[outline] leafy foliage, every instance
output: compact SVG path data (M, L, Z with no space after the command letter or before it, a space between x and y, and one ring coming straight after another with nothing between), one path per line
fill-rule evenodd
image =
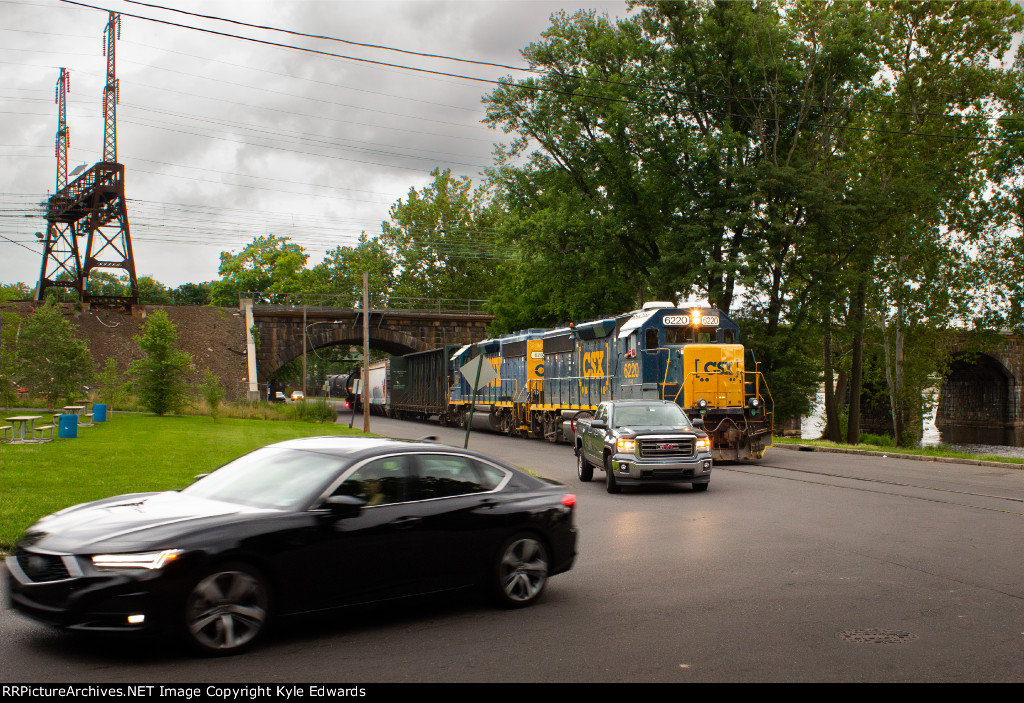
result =
M108 407L108 413L116 407L120 408L130 395L131 385L119 370L116 360L112 357L107 357L103 371L96 378L98 385L97 391L99 396Z
M207 367L204 371L203 379L200 385L201 391L209 412L212 418L216 419L218 414L219 407L224 395L224 390L218 377Z
M49 407L56 407L58 400L72 401L83 393L82 386L90 381L92 374L92 362L86 343L78 338L70 322L66 320L56 305L51 302L37 308L22 327L17 352L22 382L28 385L34 393L44 397Z
M474 190L469 177L454 178L449 169L435 169L430 174L434 180L420 191L411 188L405 201L399 200L390 210L390 221L382 224L381 244L387 248L398 268L398 275L392 292L395 296L450 299L487 299L495 290L498 282L494 260L502 252L494 248L498 244L495 227L502 213L489 198L485 186Z
M192 362L190 355L176 348L177 338L176 328L165 311L159 310L150 315L135 340L145 356L131 364L130 372L136 376L136 394L144 407L158 415L179 411L185 405L188 389L184 377Z
M272 234L265 237L257 237L237 254L221 252L219 272L222 278L212 284L211 301L214 305L237 307L240 293L252 291L270 293L294 293L302 291L301 278L308 256L300 246L291 242L289 237L278 237Z

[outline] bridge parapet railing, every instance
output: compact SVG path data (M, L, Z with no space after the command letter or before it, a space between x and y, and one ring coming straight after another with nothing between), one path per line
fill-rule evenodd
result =
M245 292L240 294L241 299L249 298L263 309L284 311L302 307L308 309L339 309L362 310L362 298L347 294L278 293L258 292ZM369 310L377 311L432 312L450 314L485 314L484 305L490 301L479 299L456 299L379 296L370 297Z

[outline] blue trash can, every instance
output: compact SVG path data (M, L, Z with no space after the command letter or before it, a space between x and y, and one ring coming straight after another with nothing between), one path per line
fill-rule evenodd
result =
M107 408L106 404L102 404L94 403L92 407L93 413L93 422L106 422Z
M59 416L58 427L58 438L77 438L78 434L78 416L73 414L65 414Z

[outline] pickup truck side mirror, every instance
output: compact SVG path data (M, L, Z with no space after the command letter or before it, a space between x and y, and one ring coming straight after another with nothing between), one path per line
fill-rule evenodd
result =
M607 426L605 422L601 420L592 420L590 424L592 429L605 429Z
M703 419L698 417L691 420L691 424L692 424L694 428L704 428L704 423Z

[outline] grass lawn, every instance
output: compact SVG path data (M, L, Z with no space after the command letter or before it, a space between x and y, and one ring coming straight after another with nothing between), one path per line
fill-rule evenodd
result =
M195 475L207 472L248 451L270 443L303 436L350 434L362 435L362 430L351 430L347 426L293 421L242 420L222 418L215 422L207 416L164 416L117 413L108 422L80 428L76 439L55 439L49 443L33 445L0 445L0 552L10 551L20 534L39 517L72 505L119 494L176 489L187 485Z
M817 440L793 438L775 438L774 443L779 444L788 444L809 445L826 447L852 449L893 454L905 454L943 458L952 458L970 461L989 461L1007 463L1014 463L1024 465L1024 459L1015 457L991 454L979 455L962 452L941 445L937 446L910 448L901 448L868 444L849 445L836 443L825 440Z

